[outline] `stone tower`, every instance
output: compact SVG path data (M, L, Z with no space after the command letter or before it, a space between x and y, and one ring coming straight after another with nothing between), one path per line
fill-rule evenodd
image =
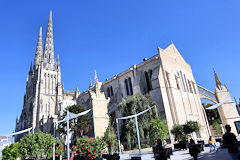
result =
M24 103L22 112L19 120L16 125L16 131L17 131L32 127L35 129L39 129L43 131L43 132L47 132L51 133L53 128L52 122L57 121L58 109L58 103L62 100L63 94L63 88L61 84L61 75L59 57L58 55L57 60L54 59L53 29L52 22L52 12L50 12L47 31L46 36L44 47L44 51L43 53L42 34L42 26L40 29L35 56L33 68L31 63L27 80L26 91L24 98Z
M94 87L92 87L91 80L90 78L89 90L90 100L91 106L94 111L95 127L95 129L96 137L100 137L104 136L104 132L105 132L108 126L109 121L108 110L108 104L110 100L109 97L107 100L103 91L101 91L102 83L98 81L96 70L95 71L95 82Z
M224 125L228 124L231 126L232 130L233 133L237 135L238 134L234 123L235 121L239 121L240 119L240 118L236 118L239 117L239 113L238 112L235 104L232 100L228 89L225 84L224 87L221 82L218 77L218 76L214 70L214 73L216 84L215 92L217 100L220 104L220 102L228 101L230 101L224 104L219 107L219 111L221 115L222 119Z

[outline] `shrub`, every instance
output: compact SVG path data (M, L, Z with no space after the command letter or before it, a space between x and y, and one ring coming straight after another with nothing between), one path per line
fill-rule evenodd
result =
M185 124L181 125L178 124L173 126L173 127L171 131L172 135L173 134L175 138L175 140L179 141L183 141L187 140L187 139L190 135L191 133L195 132L199 133L200 129L200 126L198 122L196 121L187 121Z
M104 136L103 138L107 143L108 144L107 149L108 147L108 152L111 153L115 151L117 149L118 145L117 136L115 130L111 124L109 122L109 125L105 133L104 132Z
M6 146L2 151L2 159L6 159L15 160L17 158L21 157L20 146L21 148L20 143L16 142L18 143L13 143L9 146Z
M64 146L61 144L57 143L56 146L55 153L55 157L59 157L64 155Z
M156 144L158 138L159 140L159 138L163 141L167 138L168 134L168 127L166 121L163 121L159 119L161 118L158 118L151 120L150 125L150 138L152 143L155 144Z
M96 139L92 138L84 137L82 137L78 139L77 142L78 148L77 146L75 151L79 154L81 155L85 155L87 156L91 159L97 158L102 156L102 155L104 151L107 146L106 142L103 139L97 138Z
M184 133L183 129L183 125L175 124L177 125L174 125L171 131L171 132L174 136L176 141L186 140L187 138L185 134Z

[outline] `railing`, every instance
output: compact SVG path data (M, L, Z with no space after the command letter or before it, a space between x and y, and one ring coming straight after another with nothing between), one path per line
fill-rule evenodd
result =
M215 94L212 92L206 89L201 86L197 85L199 93L203 94L203 95L212 99L216 101L217 101L216 98Z

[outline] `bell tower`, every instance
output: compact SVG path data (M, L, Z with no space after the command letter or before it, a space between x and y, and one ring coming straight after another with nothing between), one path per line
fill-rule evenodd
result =
M226 85L222 85L221 81L220 81L216 72L214 70L214 74L216 83L215 93L217 101L219 102L230 101L224 104L219 107L219 111L221 115L222 119L224 125L229 124L231 127L234 134L238 135L237 130L235 126L235 121L240 121L239 114L236 107L235 103L232 100L228 89Z

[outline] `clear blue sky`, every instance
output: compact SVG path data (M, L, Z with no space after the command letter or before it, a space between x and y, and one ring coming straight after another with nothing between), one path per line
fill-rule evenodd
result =
M26 80L30 64L34 57L39 29L42 25L44 38L46 33L48 19L50 10L53 10L53 17L55 56L59 53L62 73L62 80L66 90L74 90L77 85L81 91L87 90L89 83L89 77L94 77L94 69L97 69L99 80L103 81L139 62L144 58L154 56L157 52L157 46L164 48L168 46L172 40L184 58L191 66L197 83L213 91L215 86L213 71L213 67L215 68L221 81L226 84L230 91L232 96L240 97L240 76L239 72L240 46L240 0L203 0L199 1L187 0L78 0L75 1L47 0L36 1L30 0L18 1L7 0L0 2L0 71L1 75L0 84L0 135L4 135L14 130L16 116L20 115L23 105L23 98L25 91Z

